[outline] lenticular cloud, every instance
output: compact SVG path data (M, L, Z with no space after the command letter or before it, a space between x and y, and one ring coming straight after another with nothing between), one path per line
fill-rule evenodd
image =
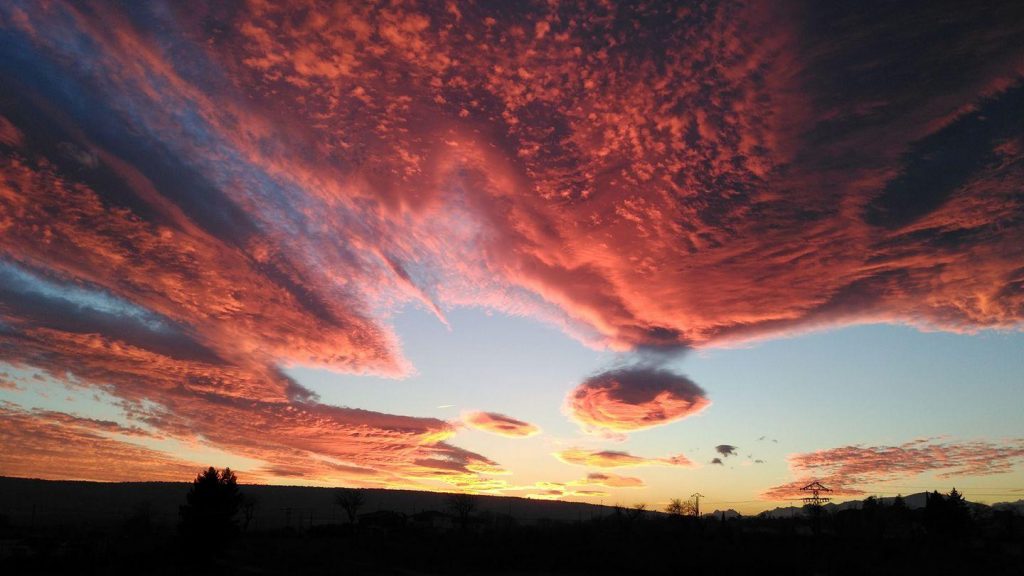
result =
M465 413L462 417L463 424L475 429L503 436L517 438L532 436L541 432L540 428L535 425L502 414L491 412L478 412Z
M685 377L661 368L639 367L629 367L606 371L589 378L576 387L567 397L566 406L570 416L590 431L615 433L641 430L669 423L700 412L710 404L703 389Z

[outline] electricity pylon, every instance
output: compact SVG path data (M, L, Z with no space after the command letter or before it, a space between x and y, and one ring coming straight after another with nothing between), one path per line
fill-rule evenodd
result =
M800 489L803 491L810 492L811 495L803 498L804 506L810 506L810 510L813 522L813 530L816 537L820 535L821 529L821 525L822 505L830 501L830 497L821 496L821 492L830 492L832 491L817 481L815 481Z
M804 491L811 492L811 495L803 498L803 504L821 508L820 507L824 504L830 501L830 497L820 496L821 492L830 492L832 491L817 481L814 481L799 490Z

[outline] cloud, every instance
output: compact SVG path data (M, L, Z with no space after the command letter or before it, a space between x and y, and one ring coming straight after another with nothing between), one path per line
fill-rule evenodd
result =
M484 4L451 11L376 3L339 6L331 19L287 3L144 5L129 17L114 5L0 5L4 39L0 67L0 357L88 387L103 387L165 434L202 439L221 448L271 460L275 470L393 485L434 481L485 482L475 470L498 470L487 458L449 445L450 424L324 405L279 371L281 366L314 365L344 373L410 374L389 313L411 303L444 319L447 308L473 306L541 319L594 346L618 350L723 344L844 324L885 321L946 330L1019 329L1024 318L1024 229L1021 49L1012 7L893 6L880 18L852 16L853 5L774 9L729 3L681 11L664 2L628 7L538 5L511 12ZM644 402L624 402L618 390L590 416L609 430L671 421L686 410L675 387ZM827 31L806 22L834 22Z
M520 486L509 486L499 490L504 494L518 494L528 498L544 499L553 500L570 497L585 498L592 498L609 496L607 492L601 490L587 489L579 489L575 487L587 484L586 483L576 482L565 483L541 481L532 485Z
M725 457L736 455L737 446L726 444L722 444L715 447L716 452Z
M998 444L987 441L957 442L941 442L934 439L918 439L896 446L849 446L793 455L788 458L791 472L798 479L789 483L773 487L761 494L764 499L776 500L800 497L804 494L798 489L816 479L831 489L836 496L865 494L865 487L897 479L916 476L928 472L935 472L939 478L967 476L984 476L1010 472L1017 463L1024 460L1024 438Z
M128 420L167 438L188 442L199 441L227 452L266 463L266 467L250 471L270 479L274 471L288 470L287 478L302 476L306 482L327 483L341 479L362 485L428 487L431 481L467 486L489 474L502 473L501 467L485 457L447 444L455 429L449 424L437 419L409 417L319 404L282 373L266 366L245 366L178 359L98 335L34 328L20 334L0 333L0 360L45 367L48 376L70 387L101 387L118 400ZM64 417L50 416L51 421L64 421ZM69 423L80 426L81 420Z
M571 448L554 453L555 457L566 463L576 465L603 468L652 466L671 466L690 467L694 464L682 454L663 458L647 458L633 455L623 451L598 451L576 448Z
M469 412L462 415L462 423L469 427L491 433L514 438L529 437L540 433L540 428L532 424L500 414L491 412Z
M604 473L589 473L586 478L573 482L577 485L596 485L619 488L637 487L641 487L645 486L645 482L640 478Z
M589 378L576 387L566 398L566 409L574 419L587 429L600 431L625 432L645 429L675 421L699 412L709 405L703 390L688 379L664 369L640 366L615 369L604 372Z
M5 423L0 428L0 442L5 447L0 453L0 468L5 475L17 477L101 481L121 481L131 478L171 481L185 481L204 467L124 439L123 431L117 424L86 419L63 413L40 411L28 411L8 402L2 402L0 406L0 419ZM128 436L135 436L134 430L128 430Z

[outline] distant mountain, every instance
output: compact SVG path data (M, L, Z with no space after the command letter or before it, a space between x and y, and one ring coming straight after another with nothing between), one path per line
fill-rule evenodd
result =
M771 518L786 518L804 516L803 506L794 506L780 507L762 512L759 516ZM921 492L908 495L902 497L905 505L910 509L916 509L925 508L929 492ZM831 503L823 505L823 509L831 513L849 509L858 509L862 507L864 500L852 500L837 504ZM1002 505L1008 509L1014 509L1024 515L1024 499L1017 502L994 504L992 508ZM988 505L967 501L968 507L975 511L989 509ZM878 497L878 502L883 505L891 506L897 497Z
M1003 502L995 503L990 507L995 510L1008 510L1016 512L1017 514L1024 515L1024 499L1013 502Z
M795 506L780 507L762 512L759 516L771 518L784 518L799 517L805 514L803 505ZM836 504L832 503L825 504L822 508L827 511L832 513L849 509L857 509L861 508L863 504L863 500L852 500ZM924 507L926 503L927 493L923 492L904 496L902 497L907 507L911 509L915 509ZM885 505L891 505L896 497L886 497L882 498L878 498L879 502Z
M717 508L714 512L708 513L703 514L702 517L708 518L719 519L730 519L741 518L742 514L733 509L724 510L717 510Z

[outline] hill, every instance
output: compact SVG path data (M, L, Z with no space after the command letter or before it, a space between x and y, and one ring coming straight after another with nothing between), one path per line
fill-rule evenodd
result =
M61 481L0 477L0 514L19 525L47 526L59 524L105 526L118 524L143 511L155 524L167 526L177 522L179 506L184 502L191 483L149 482L108 483L77 481ZM262 485L241 485L241 491L256 502L252 524L254 528L270 529L346 522L345 515L334 503L335 488ZM542 521L578 521L612 513L612 507L591 504L492 496L477 496L475 513L509 515L525 525ZM366 489L362 513L386 510L410 515L427 510L446 510L448 494L408 490Z

